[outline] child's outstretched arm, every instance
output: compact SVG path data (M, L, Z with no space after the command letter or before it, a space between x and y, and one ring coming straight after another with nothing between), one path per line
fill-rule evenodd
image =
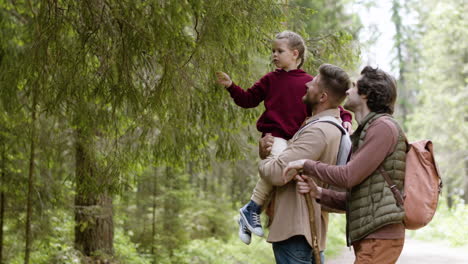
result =
M248 90L244 90L240 87L235 84L226 73L222 72L216 72L217 80L218 83L226 87L234 101L238 106L245 108L252 108L257 106L265 99L266 93L266 89L267 85L266 76L265 76L257 82L250 88Z

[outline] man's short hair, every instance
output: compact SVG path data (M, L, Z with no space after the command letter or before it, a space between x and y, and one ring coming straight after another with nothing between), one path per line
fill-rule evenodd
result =
M392 76L381 70L377 68L373 68L370 66L366 66L361 72L361 77L357 83L358 95L367 95L367 105L372 112L393 114L394 110L394 107L397 95L396 81Z
M322 64L319 68L320 79L319 82L321 88L329 92L333 96L332 100L337 106L342 103L346 96L346 92L349 88L351 82L348 74L341 68L337 66L329 64Z

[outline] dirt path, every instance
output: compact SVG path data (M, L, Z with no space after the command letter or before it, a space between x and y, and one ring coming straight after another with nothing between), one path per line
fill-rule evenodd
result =
M403 251L397 263L398 264L418 264L422 263L427 264L468 264L468 247L453 248L441 243L433 242L426 242L410 239L406 239ZM354 261L354 252L346 248L341 255L336 258L326 261L326 264L352 264Z

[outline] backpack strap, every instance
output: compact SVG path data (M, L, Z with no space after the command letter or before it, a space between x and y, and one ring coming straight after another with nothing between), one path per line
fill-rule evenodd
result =
M348 162L350 157L352 144L348 131L339 123L337 119L329 116L326 116L319 119L319 122L324 122L332 124L340 130L342 134L340 141L339 149L337 157L336 165L344 165Z
M304 129L311 125L319 122L323 122L328 123L333 125L340 130L341 134L340 142L336 165L342 165L346 164L350 157L351 149L352 145L351 140L349 134L345 128L340 124L339 120L331 116L324 116L317 119L311 121L305 124L294 136L294 139L302 133Z
M347 132L346 129L340 124L336 118L329 116L324 116L317 119L311 121L302 126L296 133L296 135L298 135L303 132L303 130L313 124L314 124L318 122L324 122L329 123L334 125L341 131L343 135L348 133Z
M404 206L404 201L405 197L402 194L398 189L388 173L387 173L383 167L383 163L385 162L385 159L384 159L378 169L381 174L384 178L389 187L393 194L397 204L397 206L401 207ZM406 152L408 152L410 146L408 142L407 138L405 134L397 122L393 118L391 115L387 114L383 114L380 116L385 117L383 116L389 117L389 118L393 124L397 127L399 134L399 136L402 135L405 141L407 148L406 147ZM392 155L395 150L390 154L388 155Z
M347 133L346 129L342 126L336 118L329 116L324 116L317 119L317 122L324 122L332 124L338 128L342 133L343 134L347 134Z
M391 178L387 172L383 169L382 164L379 168L379 171L389 186L393 194L398 206L401 207L404 205L404 198L403 196L396 186L396 185Z

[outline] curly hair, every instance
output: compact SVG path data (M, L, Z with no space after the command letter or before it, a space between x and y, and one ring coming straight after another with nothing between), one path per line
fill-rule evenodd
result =
M377 68L373 68L370 66L366 66L361 72L361 78L357 82L358 94L367 96L367 105L372 112L393 114L394 110L395 103L397 95L397 87L395 79L390 75L383 71Z

